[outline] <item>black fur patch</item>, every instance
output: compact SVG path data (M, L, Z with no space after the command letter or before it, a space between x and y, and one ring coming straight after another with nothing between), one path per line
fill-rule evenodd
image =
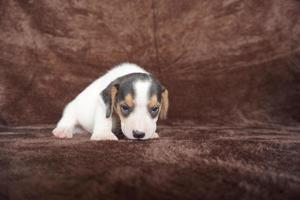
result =
M111 107L112 109L112 104L111 91L113 86L115 86L118 92L117 91L116 98L116 103L120 102L125 100L126 95L131 94L133 98L135 97L134 84L136 82L139 80L147 80L151 81L151 84L148 96L149 96L149 100L152 95L156 94L158 98L158 101L161 102L161 94L164 90L164 88L157 79L152 76L153 75L142 73L133 73L121 77L110 83L107 88L104 89L100 94L100 95L103 99L103 100L106 105L106 116L107 118L111 116L112 112Z

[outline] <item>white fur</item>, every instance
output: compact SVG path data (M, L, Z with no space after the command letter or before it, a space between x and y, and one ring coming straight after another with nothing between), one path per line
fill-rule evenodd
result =
M91 133L92 133L91 140L117 140L117 137L111 132L112 126L112 118L106 118L105 114L106 112L106 106L103 100L100 96L100 94L111 82L120 77L133 73L148 73L145 70L134 64L124 63L114 68L98 79L93 82L72 101L65 107L62 117L53 131L54 135L60 138L72 138L77 126L79 126ZM139 128L145 130L150 128L145 126L143 120L148 120L148 114L145 119L146 99L145 95L149 88L149 82L141 82L136 85L137 97L137 105L142 109L136 109L137 114L132 117L130 122L131 124L136 123L132 128ZM152 129L148 131L152 135L147 135L147 138L157 136ZM126 136L130 138L130 134L127 132Z

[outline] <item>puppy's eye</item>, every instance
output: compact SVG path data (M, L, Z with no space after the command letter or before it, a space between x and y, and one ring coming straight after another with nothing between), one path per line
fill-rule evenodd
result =
M121 105L120 106L121 110L124 114L128 114L130 112L131 108L128 106L124 104L123 104Z
M154 106L156 107L152 107L150 111L152 112L150 113L154 113L158 112L159 108L158 106Z

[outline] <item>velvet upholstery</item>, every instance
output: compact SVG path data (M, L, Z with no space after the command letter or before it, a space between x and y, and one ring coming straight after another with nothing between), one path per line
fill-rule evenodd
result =
M51 136L51 127L40 127L12 128L2 129L0 136L0 199L9 199L13 200L24 199L32 200L37 199L83 199L99 199L103 200L124 199L132 200L137 199L149 200L158 199L218 199L222 200L245 199L295 200L300 198L300 128L282 126L264 127L252 127L206 126L178 124L170 126L161 126L159 130L161 138L160 139L141 142L122 140L118 142L100 142L90 141L87 134L77 135L72 139L59 140Z
M60 1L44 0L40 1L24 0L2 0L0 6L0 77L0 96L1 124L22 125L48 123L55 123L60 116L64 105L73 98L92 81L116 64L127 61L137 63L156 75L169 89L171 104L169 119L193 119L202 123L235 124L246 124L260 122L292 124L300 122L300 77L299 61L300 33L300 2L296 0L255 0L251 1L231 0L143 1L91 0L85 2L79 1Z
M295 0L132 0L63 0L0 0L0 199L196 199L300 199L300 0ZM64 106L90 83L113 66L123 62L137 63L155 75L168 89L170 97L170 108L167 122L159 124L160 139L141 142L122 140L115 142L91 142L88 134L77 135L72 139L56 139L50 132L59 119Z

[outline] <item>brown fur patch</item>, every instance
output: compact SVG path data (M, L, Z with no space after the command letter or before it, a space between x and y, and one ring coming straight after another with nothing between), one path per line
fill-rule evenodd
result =
M134 106L134 102L133 98L131 94L127 94L125 97L125 102L129 107L133 107Z
M153 95L150 100L148 105L149 107L150 108L151 108L158 105L158 102L157 95Z
M165 90L162 94L162 103L160 113L160 119L166 119L167 115L167 113L169 106L168 90L166 88Z
M117 106L116 104L115 111L120 120L123 120L124 118L122 114L121 115L121 111L120 104L118 104Z
M111 110L112 112L114 107L116 100L117 89L114 85L111 89L111 96L112 102L111 107L112 105Z

